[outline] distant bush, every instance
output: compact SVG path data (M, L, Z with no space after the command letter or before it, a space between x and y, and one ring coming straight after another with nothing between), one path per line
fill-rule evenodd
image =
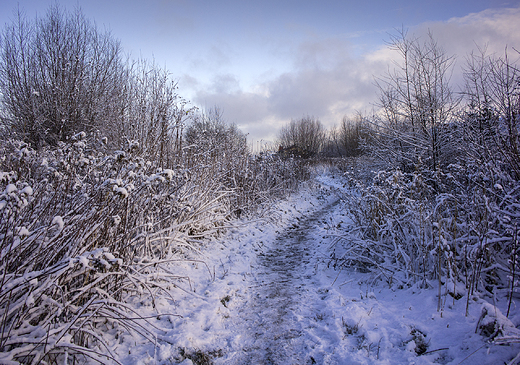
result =
M290 149L294 152L298 153L297 157L309 158L315 156L321 151L326 139L326 132L324 127L318 119L308 116L297 120L293 120L287 125L281 128L278 134L278 143L282 149Z
M364 117L359 115L354 118L348 118L345 116L338 127L334 127L330 130L322 151L322 155L332 157L355 157L363 154L363 148L362 143L363 139L366 139L367 129L369 126Z

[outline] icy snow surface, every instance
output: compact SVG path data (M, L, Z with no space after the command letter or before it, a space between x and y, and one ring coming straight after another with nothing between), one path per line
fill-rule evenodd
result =
M488 342L475 330L483 309L489 307L488 302L476 297L470 299L469 313L466 317L466 297L456 300L448 296L443 299L445 304L443 312L437 312L437 289L433 281L430 289L411 288L398 290L381 281L374 281L372 274L348 270L338 271L333 269L328 260L333 235L341 233L351 222L341 206L343 183L340 176L322 175L298 193L272 207L264 219L246 222L203 248L201 261L176 262L172 269L185 279L184 284L172 289L172 300L157 300L157 311L163 314L152 323L161 329L156 345L132 338L122 339L118 350L123 364L193 364L205 357L217 364L503 364L515 357L520 349L514 346L500 346ZM520 318L516 306L509 320L503 316L508 302L496 297L496 306L490 306L514 334ZM141 315L154 314L149 301L134 303Z

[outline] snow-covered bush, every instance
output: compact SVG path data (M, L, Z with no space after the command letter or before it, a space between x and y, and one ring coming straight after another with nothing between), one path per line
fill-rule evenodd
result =
M242 155L217 154L210 160L203 153L186 159L186 163L163 169L161 160L149 161L140 156L141 150L128 143L119 150L110 152L96 140L96 136L78 133L66 142L59 142L56 148L34 151L24 142L4 140L1 146L0 181L0 363L64 362L66 357L79 360L89 358L102 362L115 358L112 341L131 331L153 341L152 327L129 303L144 297L153 302L157 296L170 295L166 289L185 279L174 275L166 266L172 259L180 260L179 253L198 250L208 236L218 234L231 219L293 189L300 179L308 175L298 161L280 161L274 156L250 157L246 149Z
M520 198L520 183L506 173L490 170L488 166L470 166L452 165L443 172L432 173L428 171L405 173L398 170L380 171L370 184L353 183L354 188L346 199L346 207L355 221L354 229L338 239L333 256L336 265L352 265L364 270L372 270L391 285L400 287L418 283L427 287L429 280L439 280L439 287L444 286L446 292L458 299L467 293L492 292L497 288L508 289L512 292L518 285L518 234Z
M378 81L380 88L380 112L376 112L363 143L368 153L387 164L371 182L352 173L351 192L345 201L356 225L337 241L332 257L336 265L355 266L364 270L372 270L391 285L401 287L414 284L428 286L430 280L437 280L441 308L441 290L457 299L481 293L492 295L500 291L508 293L509 307L518 285L518 238L520 218L520 160L519 155L520 137L519 70L517 57L486 55L485 46L480 53L469 55L464 66L465 87L457 98L448 79L455 59L448 55L430 34L424 41L402 32L391 40L391 47L401 55L402 62L396 64L396 68Z

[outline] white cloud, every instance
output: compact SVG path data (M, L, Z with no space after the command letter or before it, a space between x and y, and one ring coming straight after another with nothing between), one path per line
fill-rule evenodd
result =
M520 7L516 8L490 9L477 13L473 13L464 17L456 18L452 18L445 22L430 23L426 23L418 27L416 31L424 33L426 29L431 29L439 43L444 46L447 52L463 56L475 49L477 45L480 47L487 45L489 51L503 53L506 45L520 47Z

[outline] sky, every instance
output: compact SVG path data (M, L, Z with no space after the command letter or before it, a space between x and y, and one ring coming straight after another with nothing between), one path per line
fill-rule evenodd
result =
M77 6L102 29L109 29L132 57L148 59L169 70L179 86L179 94L196 106L206 110L218 106L226 120L237 125L247 135L253 146L276 140L278 130L293 119L309 116L317 118L328 128L340 123L344 116L353 116L358 113L370 113L377 103L378 93L374 80L390 70L397 56L388 47L388 40L400 29L406 29L409 34L422 37L430 30L448 54L456 56L454 82L461 82L460 70L467 55L478 47L487 47L488 51L503 54L506 47L520 49L520 0L440 0L434 1L400 0L353 0L259 0L255 1L235 0L109 0L0 0L0 26L10 22L18 5L30 19L43 15L55 1L71 11Z

